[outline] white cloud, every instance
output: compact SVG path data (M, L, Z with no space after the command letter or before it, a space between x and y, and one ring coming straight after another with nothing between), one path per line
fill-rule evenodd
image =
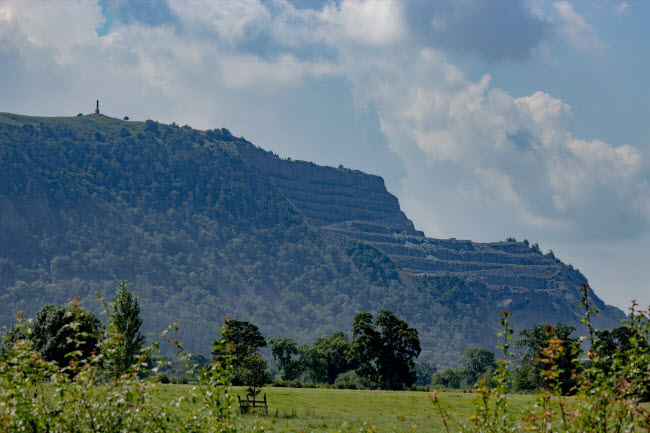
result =
M607 47L600 39L595 28L586 22L584 18L573 8L572 4L566 1L561 1L553 4L555 10L559 19L558 26L558 33L567 39L570 44L579 51L589 52L594 54L601 55L606 51Z
M219 62L221 77L226 86L234 88L241 88L251 86L259 87L263 89L275 88L277 86L294 87L306 77L318 77L340 73L338 67L324 62L311 62L301 61L291 54L286 54L274 59L268 60L252 55L227 57Z
M627 1L622 1L616 6L615 11L617 15L622 15L627 13L629 9L630 5Z
M199 33L206 31L215 33L222 42L234 42L254 32L259 28L265 26L270 20L270 12L257 0L239 0L235 1L225 0L195 0L191 2L184 0L169 0L168 3L171 9L181 20L186 26L187 31Z
M404 38L407 32L403 16L401 3L391 0L350 0L337 5L332 3L325 6L320 15L320 19L334 30L337 36L360 43L371 45L382 45L394 43Z
M93 44L96 38L95 26L103 22L100 6L91 0L64 0L57 2L37 2L8 0L0 3L0 20L3 24L0 28L0 38L11 38L18 44L18 40L22 39L35 47L46 47L53 50L52 56L60 63L71 62L72 51L76 48ZM19 46L14 44L14 48L20 49L24 46L21 42ZM7 33L2 32L2 28L7 29ZM9 32L15 33L9 36Z

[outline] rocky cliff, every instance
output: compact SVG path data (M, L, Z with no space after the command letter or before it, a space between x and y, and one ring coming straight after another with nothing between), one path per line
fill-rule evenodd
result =
M413 224L400 209L398 199L387 191L382 178L355 170L320 166L311 162L284 160L246 142L238 142L238 151L245 160L265 174L284 196L288 198L305 217L315 226L324 226L349 221L367 221L383 227L391 232L423 236L422 232L416 231Z

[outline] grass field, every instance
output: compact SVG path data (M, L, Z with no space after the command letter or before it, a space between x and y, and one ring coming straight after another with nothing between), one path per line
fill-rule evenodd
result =
M429 394L424 392L402 392L354 390L277 388L267 387L262 390L267 396L269 407L269 416L251 414L242 416L239 422L244 426L264 424L267 429L300 432L319 432L357 430L365 425L375 427L376 432L410 432L415 431L444 432L437 410L427 398ZM475 395L468 393L443 393L440 399L444 408L461 419L466 420L472 408ZM190 389L191 385L166 385L160 398L169 399L183 395ZM533 396L519 395L512 395L509 401L514 413L518 412L532 400ZM242 388L234 387L235 393L243 396L246 391Z

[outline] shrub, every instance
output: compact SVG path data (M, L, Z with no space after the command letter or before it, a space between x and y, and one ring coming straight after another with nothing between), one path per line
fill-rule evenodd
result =
M463 383L464 379L464 375L463 371L459 369L445 368L443 371L437 372L432 375L431 385L435 387L439 387L455 389L460 389Z
M334 382L334 387L341 389L376 389L378 388L377 384L370 381L360 376L354 370L339 374L336 378Z
M66 367L61 367L54 361L47 361L36 350L33 339L33 328L19 318L18 328L25 331L23 337L14 342L0 363L0 416L2 431L44 431L61 432L65 431L86 432L106 431L177 432L234 432L234 399L229 389L228 378L232 375L231 356L224 341L218 341L214 349L214 361L204 369L188 364L188 372L196 382L196 386L192 389L190 401L196 403L186 410L178 410L179 400L162 403L153 398L161 391L157 378L141 378L137 375L144 367L150 354L156 352L159 345L158 341L144 349L134 366L113 379L109 385L103 384L109 375L102 368L104 362L102 353L94 352L89 358L83 358L78 350L71 354L73 359ZM72 337L79 346L84 344L85 334L80 332ZM77 329L77 324L68 325L72 330ZM159 366L154 366L153 373L157 372ZM169 330L162 334L165 339Z

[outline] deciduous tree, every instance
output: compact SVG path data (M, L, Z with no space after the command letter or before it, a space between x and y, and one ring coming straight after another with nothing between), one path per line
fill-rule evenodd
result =
M227 319L223 330L221 334L222 339L230 344L235 374L233 384L244 384L244 380L243 371L241 367L245 359L258 354L258 348L267 346L267 342L260 332L258 327L251 322L233 319Z
M495 357L493 352L487 349L478 347L468 347L464 352L461 358L460 363L465 376L465 379L468 385L472 386L485 375L493 371L496 367Z
M353 355L361 363L357 370L358 374L376 382L384 389L403 389L412 385L416 380L414 362L421 350L417 329L411 327L404 321L396 317L391 310L382 310L374 321L371 313L360 313L356 315L353 324Z
M522 390L533 390L542 388L546 385L541 373L544 368L542 350L549 347L551 340L558 340L562 349L558 358L555 362L561 372L558 381L560 385L560 389L563 394L569 394L576 383L573 373L579 366L575 358L575 353L578 349L579 340L570 336L576 328L559 323L555 326L547 325L536 325L519 333L521 337L514 345L525 349L519 361L519 366L515 374L515 388Z
M144 336L139 332L143 321L140 317L140 310L138 299L127 287L126 282L122 282L112 303L111 310L109 316L109 335L107 339L107 351L106 355L113 373L116 378L121 374L127 371L135 362L140 355L145 341Z
M299 377L302 370L298 357L299 353L297 342L293 338L287 337L278 337L276 338L271 338L267 341L271 349L271 353L277 364L280 371L280 375L283 380L293 380Z
M74 357L72 353L77 352L78 357L85 358L89 356L93 350L97 350L98 343L102 336L103 326L97 317L90 312L79 309L74 303L72 308L57 305L47 304L38 311L34 322L30 325L32 329L31 337L34 343L34 347L45 360L54 361L61 367L66 367ZM9 350L16 341L25 337L25 327L13 327L7 335L4 350Z

